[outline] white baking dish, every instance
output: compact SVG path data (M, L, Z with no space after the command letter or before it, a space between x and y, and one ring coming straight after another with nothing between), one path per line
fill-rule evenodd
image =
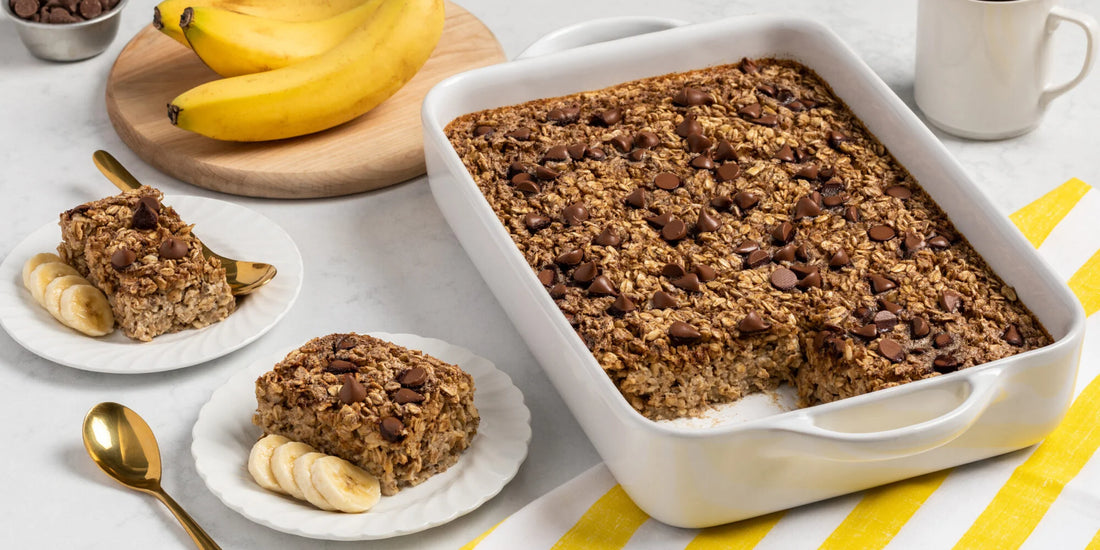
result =
M572 49L475 70L441 82L426 97L422 111L426 159L432 193L456 235L618 481L641 508L660 521L685 528L716 525L843 494L1015 450L1036 443L1057 425L1071 399L1084 331L1084 313L1073 295L1008 221L997 212L938 141L878 77L832 31L810 20L756 15L704 23ZM634 411L624 400L540 284L445 137L443 127L459 115L494 107L600 88L634 79L734 62L743 57L776 56L796 59L817 71L933 197L999 275L1009 283L1055 337L1054 345L948 375L789 413L758 405L767 399L744 400L740 418L705 427L653 422ZM615 35L601 22L604 38Z

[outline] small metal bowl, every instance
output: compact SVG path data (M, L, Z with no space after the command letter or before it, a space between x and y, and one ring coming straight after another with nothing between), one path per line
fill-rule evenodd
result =
M4 11L14 22L21 40L30 53L39 58L54 61L77 61L93 57L101 53L112 43L118 31L121 12L128 0L121 0L113 9L94 19L73 23L52 24L31 22L16 16L11 7L10 0L0 0Z

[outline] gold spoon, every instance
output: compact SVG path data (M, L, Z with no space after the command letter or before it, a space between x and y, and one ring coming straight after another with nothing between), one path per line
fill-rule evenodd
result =
M207 257L215 258L225 267L227 281L234 296L239 296L251 293L265 284L275 277L277 270L273 265L265 263L240 261L216 254L203 244L203 254ZM100 150L93 153L93 161L98 169L113 183L121 190L125 191L140 188L142 184L114 157L106 151Z
M161 488L161 462L157 442L149 426L140 416L130 409L117 403L104 402L96 405L87 414L83 423L83 440L85 448L92 459L103 471L123 485L155 496L169 508L200 549L207 550L221 550L211 537Z

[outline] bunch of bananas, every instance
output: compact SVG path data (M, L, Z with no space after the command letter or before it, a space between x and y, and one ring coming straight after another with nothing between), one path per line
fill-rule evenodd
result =
M359 117L393 95L417 73L432 53L441 36L444 22L444 0L164 0L154 10L154 27L193 50L206 65L225 78L202 84L176 97L168 104L168 117L175 126L216 139L234 141L267 141L319 132Z

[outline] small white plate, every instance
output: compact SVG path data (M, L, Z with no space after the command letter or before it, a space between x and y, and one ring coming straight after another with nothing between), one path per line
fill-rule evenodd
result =
M478 433L456 464L419 485L404 489L396 495L383 498L374 508L363 514L345 514L319 510L304 502L259 488L247 471L248 452L263 432L250 421L256 409L255 380L285 357L293 348L266 356L238 372L216 391L202 408L193 430L192 450L197 471L208 487L223 503L252 521L276 530L304 537L333 540L363 540L387 538L412 533L449 522L475 509L495 495L513 478L526 456L531 435L530 416L522 395L509 378L489 361L463 348L438 340L413 335L370 332L371 336L424 352L446 362L456 364L473 376L475 383L474 401L481 418Z
M250 343L268 331L289 311L301 289L303 268L300 253L289 235L271 220L254 211L225 201L193 196L165 196L164 203L174 207L185 222L195 225L195 232L211 249L229 257L271 263L279 270L276 277L261 289L239 300L237 310L224 320L204 328L157 336L150 343L131 340L116 329L112 334L97 338L88 337L59 323L37 303L22 283L22 266L27 259L39 252L55 252L62 237L57 222L51 222L31 234L12 250L0 265L0 323L12 338L30 351L53 362L83 370L111 373L140 373L166 371L202 363L232 352Z

